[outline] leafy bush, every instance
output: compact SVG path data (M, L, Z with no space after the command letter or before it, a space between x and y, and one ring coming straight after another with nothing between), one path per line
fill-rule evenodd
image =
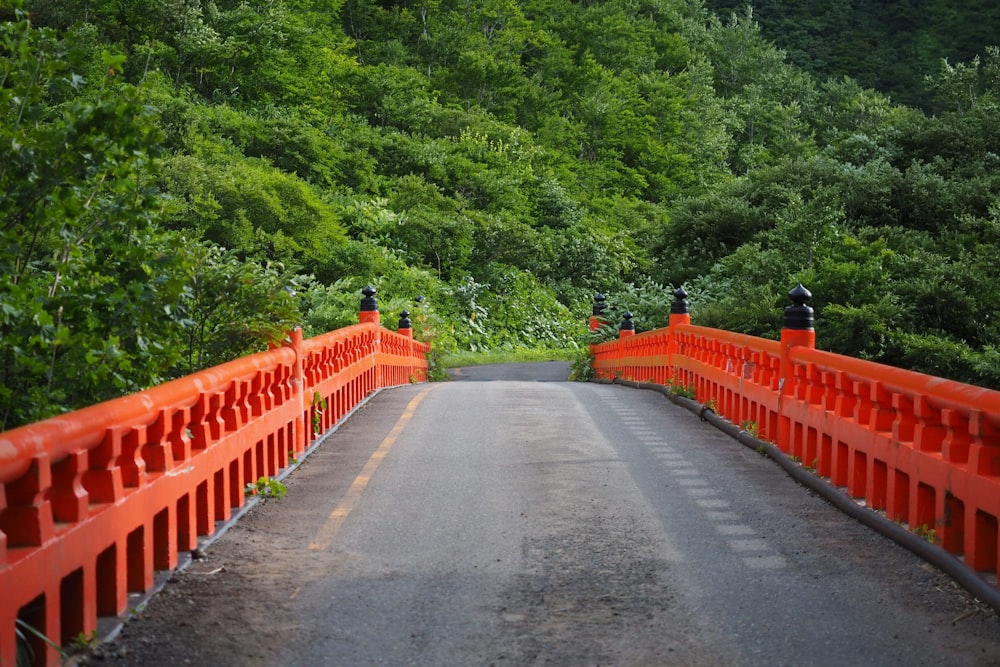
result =
M182 315L183 359L174 372L178 375L187 374L203 368L219 364L236 357L266 349L268 344L279 343L299 321L299 309L294 297L300 287L298 283L299 278L279 264L240 260L236 254L210 245L192 245L189 259L184 296L176 307Z
M1000 388L1000 374L991 363L997 360L995 347L987 353L974 351L968 345L941 337L899 332L892 332L888 338L888 346L880 362L932 375L951 379L969 384L989 387Z
M622 323L624 312L632 312L637 332L646 331L668 326L671 306L674 299L674 289L649 279L639 284L628 284L618 290L612 290L607 293L606 307L604 319L608 326L616 335Z

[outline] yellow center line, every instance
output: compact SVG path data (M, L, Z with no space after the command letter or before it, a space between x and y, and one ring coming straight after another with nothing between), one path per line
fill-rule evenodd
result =
M432 387L427 387L415 396L409 403L393 428L369 459L360 473L315 536L309 546L309 550L324 550L328 549L344 520L355 508L374 473L414 414L417 407L426 395L431 391Z

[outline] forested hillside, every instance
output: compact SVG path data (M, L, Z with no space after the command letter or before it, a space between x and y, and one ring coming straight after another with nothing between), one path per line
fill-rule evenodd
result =
M846 78L822 80L789 63L745 14L718 18L698 0L521 1L243 0L0 0L0 207L0 262L7 277L0 288L0 429L148 386L262 347L298 323L311 335L356 321L361 286L376 285L385 322L391 326L404 307L413 312L418 336L432 340L437 350L582 346L592 294L605 291L617 308L634 310L640 330L664 325L672 287L683 285L691 295L694 322L774 337L788 290L800 281L813 291L820 347L997 387L997 324L1000 163L1000 56L984 49L979 60L932 72L937 115L899 106Z
M750 6L763 35L785 51L790 61L821 77L851 76L862 85L890 94L892 101L933 110L936 102L923 85L926 75L937 71L943 58L953 64L969 61L983 53L985 46L996 45L1000 31L1000 4L992 0L813 0L758 0L754 1L706 0L706 6L720 15L743 14Z

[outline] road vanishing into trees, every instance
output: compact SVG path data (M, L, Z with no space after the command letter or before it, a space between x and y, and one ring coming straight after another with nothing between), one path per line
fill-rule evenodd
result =
M402 387L381 392L337 430L287 478L288 496L258 503L171 582L102 650L107 664L356 665L1000 665L1000 624L994 613L978 604L937 570L843 515L785 475L775 464L717 431L657 393L613 385L565 382L567 365L550 363L458 369L452 382Z

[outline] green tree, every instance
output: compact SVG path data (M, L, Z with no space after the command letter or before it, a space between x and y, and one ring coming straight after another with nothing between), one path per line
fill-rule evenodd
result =
M300 277L278 264L242 260L236 254L208 244L190 246L185 269L185 288L183 297L177 306L185 327L181 333L182 355L173 370L175 374L182 375L225 362L235 357L263 350L270 344L280 343L294 326L301 324L296 297L302 286Z
M122 57L90 46L91 34L85 27L60 36L50 29L34 27L19 8L13 21L0 22L0 187L6 195L0 200L1 266L5 279L0 287L0 331L3 381L0 387L0 428L35 419L63 409L145 386L162 378L173 359L169 351L161 355L159 336L176 324L169 315L182 290L178 282L160 279L159 270L175 261L162 248L177 246L157 229L155 221L162 204L151 184L158 139L155 115L142 102L140 90L121 81Z

